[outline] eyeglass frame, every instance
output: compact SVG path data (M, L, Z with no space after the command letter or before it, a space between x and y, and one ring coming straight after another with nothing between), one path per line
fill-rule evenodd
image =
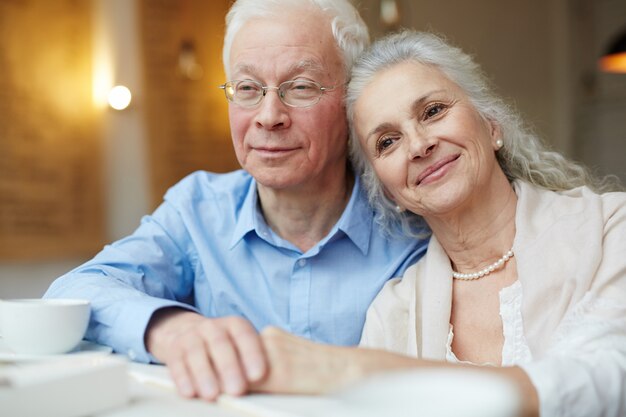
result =
M222 89L228 101L243 108L252 108L260 104L269 90L276 90L279 100L285 105L294 108L307 108L318 104L325 92L334 90L338 86L326 87L316 81L297 79L288 80L280 83L278 86L267 86L258 81L249 79L244 79L242 80L230 80L218 86L218 88ZM281 95L281 87L286 84L290 83L299 82L297 81L313 84L319 89L319 94L316 99L316 100L306 105L300 106L288 103L284 99L284 91ZM235 92L230 99L226 90L228 84L235 83L234 86L242 82L249 82L258 85L262 91L257 102L250 105L244 105L237 103L234 99L236 93ZM232 91L236 91L235 87Z

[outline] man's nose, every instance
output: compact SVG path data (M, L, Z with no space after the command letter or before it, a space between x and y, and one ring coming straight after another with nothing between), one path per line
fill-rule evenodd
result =
M258 106L255 122L258 127L269 129L275 129L288 127L290 124L289 110L288 106L283 103L279 95L280 93L277 87L270 87L266 89L264 96Z

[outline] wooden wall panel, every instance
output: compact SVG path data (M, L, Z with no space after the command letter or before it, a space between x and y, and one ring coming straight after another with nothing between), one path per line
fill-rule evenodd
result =
M37 260L90 254L102 245L100 136L91 98L91 2L77 0L22 0L18 1L0 1L0 260Z
M239 167L232 148L228 125L227 104L222 91L216 87L224 81L221 59L225 15L230 3L226 0L207 1L203 0L140 0L140 25L144 73L143 100L145 110L152 183L152 197L154 205L159 204L166 189L191 172L201 169L219 172L230 171ZM197 61L199 72L186 73L184 60L191 57ZM192 55L185 55L186 50Z

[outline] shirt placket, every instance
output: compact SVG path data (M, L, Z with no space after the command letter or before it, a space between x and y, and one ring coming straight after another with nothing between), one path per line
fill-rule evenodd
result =
M289 316L290 326L293 331L306 337L311 337L310 326L310 314L311 264L310 259L302 257L294 262L290 288Z

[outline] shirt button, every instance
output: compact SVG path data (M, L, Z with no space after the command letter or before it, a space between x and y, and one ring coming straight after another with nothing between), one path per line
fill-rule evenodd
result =
M301 267L304 267L305 266L307 262L306 259L301 259L298 261L298 265Z
M128 356L130 360L135 360L137 356L135 351L133 349L129 349L127 353L127 357Z

